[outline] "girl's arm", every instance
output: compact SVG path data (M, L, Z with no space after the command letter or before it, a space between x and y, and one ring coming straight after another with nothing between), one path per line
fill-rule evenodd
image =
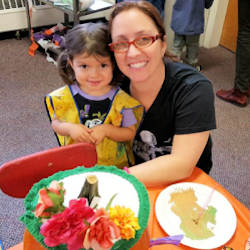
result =
M147 186L151 186L164 185L186 178L190 176L200 157L205 147L208 140L209 135L209 131L205 131L203 132L180 135L175 135L173 142L172 150L171 154L162 156L130 168L130 173L136 177Z
M63 122L57 119L53 119L52 122L52 127L54 131L60 135L65 136L69 136L76 142L83 142L94 143L95 141L95 139L91 136L90 131L90 129L85 126L81 124L76 124L67 122Z
M134 125L127 127L117 127L113 125L109 124L101 124L103 125L98 125L92 128L91 131L92 129L91 135L96 139L95 144L99 144L105 137L111 138L110 139L118 142L122 142L129 141L134 139L136 133L136 129L135 125Z

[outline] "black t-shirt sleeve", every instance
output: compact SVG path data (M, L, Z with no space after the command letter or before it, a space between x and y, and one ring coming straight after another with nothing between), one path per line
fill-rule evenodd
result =
M175 120L175 134L186 134L199 132L211 130L216 128L215 112L214 103L214 95L212 86L209 81L204 79L197 82L193 84L189 84L185 85L185 89L182 89L181 94L179 94L175 101L175 109L176 113Z

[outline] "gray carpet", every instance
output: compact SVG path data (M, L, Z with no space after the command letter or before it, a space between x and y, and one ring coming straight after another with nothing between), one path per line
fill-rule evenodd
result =
M0 40L0 106L1 110L0 115L1 136L0 151L0 165L7 161L29 154L57 146L57 142L50 126L43 103L43 98L45 94L62 85L55 66L47 62L45 56L39 52L33 57L28 55L28 50L29 42L27 38L20 40L10 39ZM213 151L213 156L214 166L211 173L212 177L249 208L250 208L250 188L249 184L250 176L250 105L244 108L240 108L224 102L215 97L217 121L217 129L212 132L212 136L214 144ZM234 75L234 63L235 57L233 53L221 47L211 49L200 49L200 62L204 68L203 72L213 83L215 91L221 87L226 88L232 87ZM22 240L24 227L17 219L23 212L23 200L14 199L7 196L0 191L0 238L3 242L5 248L9 248Z

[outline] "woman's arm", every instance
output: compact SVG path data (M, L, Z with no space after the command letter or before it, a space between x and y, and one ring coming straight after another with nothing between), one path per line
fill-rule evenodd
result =
M92 130L91 134L96 140L95 144L99 144L105 137L107 137L114 141L121 142L129 141L134 139L136 133L136 129L135 125L134 125L127 127L117 127L113 125L109 124L101 124L103 125L98 125L92 128L91 130Z
M138 178L142 182L147 186L151 186L164 185L186 178L190 176L200 157L205 147L208 140L209 134L209 130L204 132L194 133L190 134L178 135L174 135L172 150L171 154L162 156L146 162L135 166L129 169L131 174Z
M90 129L85 126L81 124L76 124L67 122L63 122L57 119L53 119L51 124L54 131L58 134L64 136L69 136L76 142L82 142L95 143L95 140L90 133Z

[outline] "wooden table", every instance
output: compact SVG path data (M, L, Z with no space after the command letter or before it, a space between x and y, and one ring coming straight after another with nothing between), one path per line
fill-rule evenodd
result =
M250 238L250 210L241 203L232 195L224 188L208 175L198 168L195 168L192 176L182 181L189 182L204 184L211 187L215 189L226 197L233 207L236 213L237 219L237 225L235 233L233 236L225 245L234 249L235 250L244 250L247 239ZM166 186L162 187L152 188L147 189L149 194L151 209L148 227L149 233L151 238L165 237L167 235L161 228L156 218L154 210L156 200L159 194ZM188 250L193 248L185 246L181 244L179 246L171 245L161 245L150 248L150 250ZM29 248L23 248L23 243L21 243L9 249L10 250L24 250ZM24 242L26 237L30 237L29 231L25 231ZM222 247L216 248L216 250L221 250L224 246L220 246ZM34 249L33 247L29 249Z

